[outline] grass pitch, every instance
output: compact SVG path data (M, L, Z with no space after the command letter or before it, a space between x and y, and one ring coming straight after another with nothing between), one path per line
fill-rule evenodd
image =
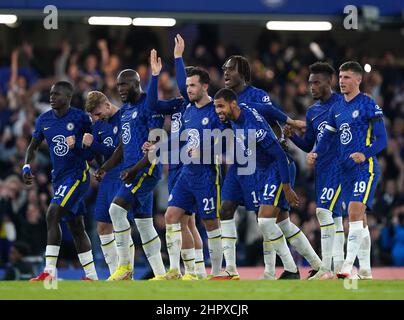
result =
M59 281L56 289L45 289L43 283L17 282L4 281L0 283L0 299L25 300L41 299L58 300L100 300L104 299L115 300L283 300L287 299L310 300L360 300L381 300L385 299L392 300L404 300L404 280L384 280L360 281L349 283L341 280L321 281L288 280L276 281L253 280L229 281L143 281L125 281L117 282L95 281Z

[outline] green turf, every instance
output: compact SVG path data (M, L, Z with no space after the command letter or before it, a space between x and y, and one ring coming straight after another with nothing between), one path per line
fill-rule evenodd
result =
M211 300L222 299L253 300L295 299L404 299L404 281L388 280L358 281L356 290L345 290L343 281L270 281L256 280L246 281L194 281L190 282L180 281L135 281L113 282L99 281L95 282L77 281L59 281L57 290L48 290L44 288L43 283L15 282L0 282L0 299L126 299L139 299L152 300L156 299L169 300L191 300L196 299Z

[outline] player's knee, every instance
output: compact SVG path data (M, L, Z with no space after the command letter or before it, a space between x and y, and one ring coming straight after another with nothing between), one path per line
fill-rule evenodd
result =
M220 219L223 220L228 220L233 219L237 205L233 202L229 201L225 201L221 204L220 213Z
M51 205L48 210L46 214L46 222L49 228L49 226L51 226L59 224L61 217L61 213L58 207L54 206Z
M113 228L111 223L107 223L99 222L97 224L97 233L100 235L112 234L113 232Z
M82 216L80 216L72 219L67 222L68 227L74 237L83 234L85 230L84 223Z

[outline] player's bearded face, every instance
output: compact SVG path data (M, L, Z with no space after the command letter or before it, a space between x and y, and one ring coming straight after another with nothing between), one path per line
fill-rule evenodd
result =
M186 81L187 91L188 97L191 103L192 102L196 102L202 99L202 98L204 94L204 89L202 83L199 82L199 76L191 76L193 77L188 77Z
M215 110L215 111L218 116L220 121L224 122L231 118L232 113L231 104L227 102L222 98L214 100Z

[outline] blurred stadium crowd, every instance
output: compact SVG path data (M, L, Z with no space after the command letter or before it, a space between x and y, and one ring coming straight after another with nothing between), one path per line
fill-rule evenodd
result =
M86 47L63 40L53 60L45 59L30 42L24 41L11 52L3 53L0 62L0 269L23 261L25 256L42 257L46 244L46 230L45 213L52 194L50 179L51 169L46 147L42 146L32 167L36 180L34 187L30 189L24 188L21 178L21 169L37 116L50 108L49 101L49 89L56 80L68 80L74 84L75 90L72 105L82 109L88 91L96 89L105 93L114 104L121 105L116 88L116 73L125 68L135 68L140 74L143 89L146 90L150 73L147 60L151 47L159 50L162 46L152 29L146 29L135 34L129 34L125 42L94 37ZM358 52L352 47L339 46L330 36L318 38L316 46L310 48L308 43L303 41L284 42L276 33L261 32L252 51L248 52L236 46L225 46L201 33L186 50L185 64L203 66L209 71L211 78L210 95L223 86L221 66L230 54L242 54L248 56L252 70L252 84L269 92L273 102L291 116L305 120L305 109L312 104L307 81L309 64L319 60L330 62L337 69L343 61L356 60L363 65L368 62L373 69L365 75L362 90L372 96L383 109L389 138L388 147L379 157L382 172L376 194L374 209L368 215L368 222L372 240L372 266L404 266L404 68L389 51L375 56ZM290 149L295 158L298 170L296 188L301 201L299 209L292 211L291 219L303 229L316 251L320 253L320 232L315 213L313 170L306 166L304 153L289 143ZM241 208L237 216L239 238L238 255L239 265L263 265L262 242L254 216L249 215ZM164 72L160 76L159 99L168 99L178 95L171 55L163 55ZM166 175L155 191L155 224L164 243L164 214L168 197ZM93 178L87 197L88 214L86 218L87 227L92 239L95 257L103 262L92 214L97 188L97 181ZM63 242L58 267L75 266L80 267L71 237L63 225ZM137 247L135 264L147 264L136 229L133 234ZM307 263L295 253L296 262L301 265Z

